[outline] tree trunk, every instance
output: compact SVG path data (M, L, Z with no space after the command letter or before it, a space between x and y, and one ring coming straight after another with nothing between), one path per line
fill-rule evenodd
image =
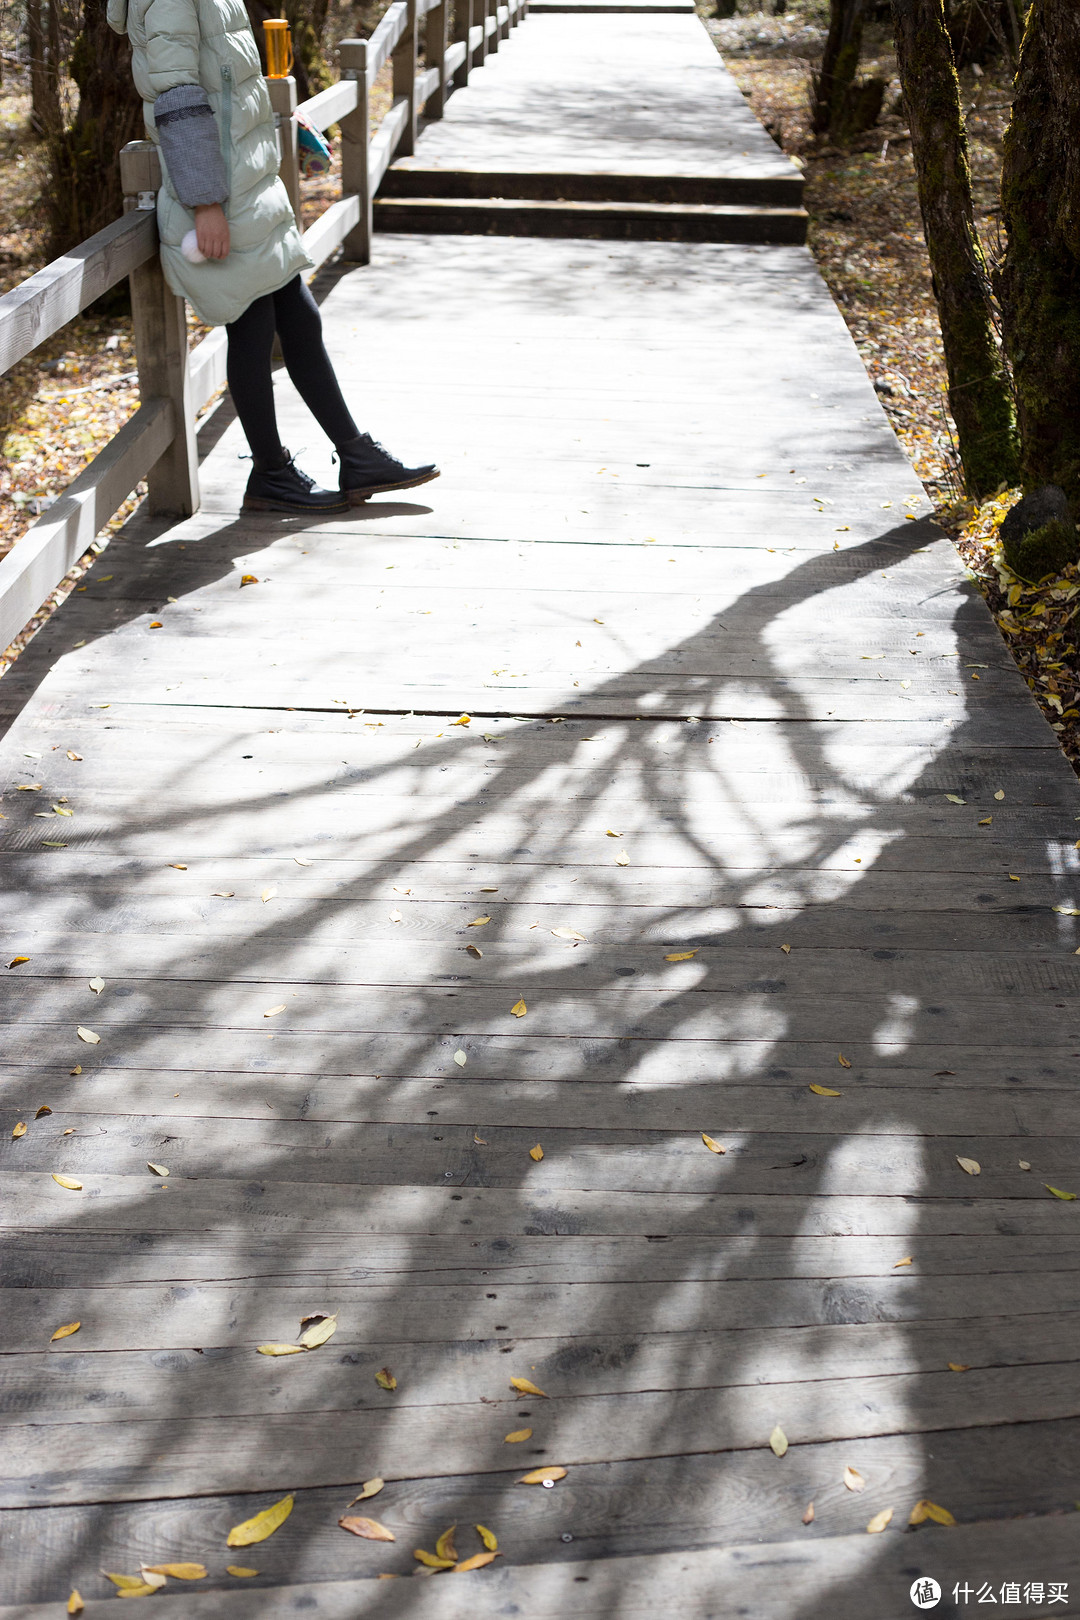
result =
M71 126L57 131L50 142L51 178L48 197L52 229L52 251L57 255L94 233L119 215L122 207L118 155L123 144L144 135L142 105L132 82L129 41L113 32L106 23L106 0L84 0L83 27L72 52L71 73L80 91L79 104Z
M1025 485L1056 483L1067 491L1073 511L1080 516L1080 11L1075 0L1034 0L1022 45L1012 120L1006 135L1002 195L1008 245L1000 283L1007 346L1014 372Z
M974 224L970 174L959 89L941 0L892 0L896 52L912 141L920 204L938 307L949 382L949 404L958 435L960 457L969 494L982 498L1003 482L1014 482L1018 469L1015 423L1007 370L995 336L989 276Z
M842 118L843 109L857 73L862 41L864 0L830 0L830 23L823 54L820 72L812 77L812 126L815 134L820 135L834 131Z

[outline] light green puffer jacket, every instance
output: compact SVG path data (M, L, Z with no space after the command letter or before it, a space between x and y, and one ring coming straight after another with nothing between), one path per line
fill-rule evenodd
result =
M226 260L191 264L178 247L194 223L194 214L180 203L163 164L163 185L157 200L163 269L173 291L187 298L203 321L213 325L232 322L258 297L277 290L311 264L300 239L286 190L278 177L279 147L273 112L243 0L107 0L110 27L131 39L135 85L142 99L149 136L156 140L153 109L157 96L179 86L201 86L207 94L219 128L229 188L226 207L232 247Z

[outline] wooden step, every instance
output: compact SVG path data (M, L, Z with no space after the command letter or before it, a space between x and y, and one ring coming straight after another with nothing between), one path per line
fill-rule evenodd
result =
M377 231L448 234L776 244L803 244L806 238L807 214L802 208L735 205L553 201L534 199L415 197L380 197L374 204L374 223Z
M790 174L712 174L547 170L452 167L429 164L411 156L394 163L383 178L378 201L388 198L489 200L496 199L565 202L639 203L784 208L800 208L803 202L804 178L792 165Z
M694 0L530 0L529 11L535 13L599 14L618 13L640 14L644 13L683 14L695 14Z

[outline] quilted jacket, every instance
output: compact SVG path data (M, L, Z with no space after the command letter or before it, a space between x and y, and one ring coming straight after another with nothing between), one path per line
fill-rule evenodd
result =
M130 37L135 86L142 97L148 133L159 144L153 110L158 97L181 86L202 87L217 125L224 171L231 250L226 260L191 264L180 252L180 242L194 224L193 212L180 200L163 158L163 184L157 199L163 268L172 290L186 297L202 320L212 325L235 321L254 299L281 288L311 263L302 245L286 190L278 177L279 147L273 112L243 0L107 0L110 27Z

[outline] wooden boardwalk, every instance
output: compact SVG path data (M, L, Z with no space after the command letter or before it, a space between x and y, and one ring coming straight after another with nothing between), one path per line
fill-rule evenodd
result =
M0 1617L56 1616L74 1585L95 1617L113 1594L101 1571L200 1559L206 1581L170 1581L157 1606L186 1619L529 1616L899 1620L924 1573L947 1589L937 1615L967 1614L952 1585L991 1583L1003 1616L1080 1613L1077 1210L1045 1189L1080 1192L1077 1028L1080 792L905 459L809 255L800 247L383 235L372 267L322 277L327 333L362 418L394 448L440 458L440 483L318 524L237 515L246 469L227 406L204 429L204 510L180 526L134 520L1 684L4 964L0 1065L4 1099ZM476 1574L399 1580L452 1523L463 1559L493 1530L502 1557ZM227 1552L227 1529L292 1491L292 1517L264 1544ZM338 1313L329 1343L283 1360L257 1354L315 1312ZM364 1506L397 1540L362 1541L336 1527L351 1498L375 1475L386 1487ZM282 382L287 443L315 445L315 432ZM947 1507L959 1526L905 1528L921 1497ZM550 1490L516 1481L546 1465L568 1470ZM518 47L539 18L484 70L495 81Z

